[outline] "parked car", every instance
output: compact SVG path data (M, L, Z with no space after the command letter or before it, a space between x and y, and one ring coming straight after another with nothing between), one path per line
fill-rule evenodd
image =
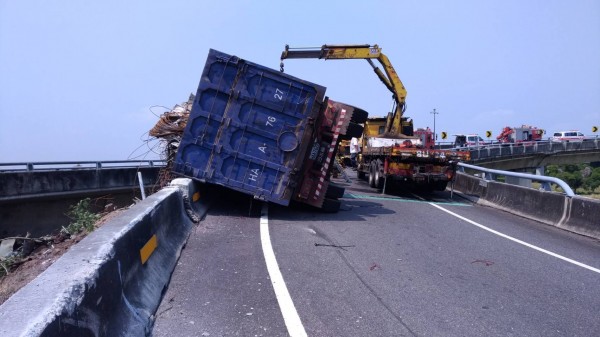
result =
M565 131L555 132L551 138L550 136L550 141L555 142L581 142L584 140L585 136L584 134L580 132L575 130L570 130L572 131Z

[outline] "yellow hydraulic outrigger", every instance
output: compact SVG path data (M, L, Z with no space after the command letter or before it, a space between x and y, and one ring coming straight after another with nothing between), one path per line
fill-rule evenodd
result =
M386 87L392 92L395 105L394 111L388 114L385 132L386 137L402 138L402 136L413 136L413 131L412 120L403 117L405 106L406 90L404 86L388 58L381 52L381 48L377 45L365 45L324 45L319 48L290 48L287 44L281 56L281 71L284 72L284 67L283 60L290 58L304 58L333 59L365 59L372 67L374 71ZM383 67L385 74L374 63L371 59L377 59Z

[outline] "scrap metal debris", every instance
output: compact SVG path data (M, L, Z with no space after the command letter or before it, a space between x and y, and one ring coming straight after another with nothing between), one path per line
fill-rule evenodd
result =
M159 117L159 120L153 128L149 132L150 136L160 139L164 145L164 152L162 155L166 160L167 166L163 168L159 174L159 188L166 186L173 178L171 172L176 153L182 138L183 133L188 121L189 117L195 97L195 94L190 94L189 98L186 102L174 106L171 110L164 113Z
M7 275L15 268L26 260L37 247L51 245L55 240L55 238L51 236L47 236L36 238L31 238L29 233L24 237L9 237L0 239L0 277Z
M356 247L353 245L347 245L341 246L343 245L326 244L315 243L315 247L316 246L330 247L339 248L343 250L347 250L344 248L352 247Z
M471 262L471 264L476 263L483 263L487 266L490 266L494 264L494 262L487 260L475 260Z
M378 263L373 262L369 269L371 271L378 269L382 269L381 268Z

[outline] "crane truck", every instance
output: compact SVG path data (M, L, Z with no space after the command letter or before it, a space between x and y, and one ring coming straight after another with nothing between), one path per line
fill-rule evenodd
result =
M444 190L455 174L457 162L470 160L470 152L464 151L435 149L432 132L424 129L413 130L413 120L403 115L406 107L405 101L407 93L403 84L389 59L378 45L359 44L357 45L325 45L315 48L291 48L287 44L281 55L280 71L284 71L283 60L288 59L301 59L312 58L328 60L345 59L365 59L381 81L392 94L394 108L385 117L367 118L364 122L364 130L360 142L362 151L358 156L357 178L364 178L368 176L369 186L386 191L391 185L412 186L427 191ZM383 67L383 71L375 64L374 59Z
M516 144L522 144L527 142L541 141L545 130L539 128L528 125L523 125L520 127L510 127L508 126L504 127L497 139L500 143L505 144L515 143Z

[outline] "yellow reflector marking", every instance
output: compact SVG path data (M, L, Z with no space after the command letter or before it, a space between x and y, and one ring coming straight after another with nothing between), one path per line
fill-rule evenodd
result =
M200 194L201 193L197 192L195 193L194 193L192 198L193 202L195 202L199 200L200 198Z
M157 236L153 235L149 241L144 245L140 251L142 265L143 264L147 263L146 262L152 254L157 247L158 242L157 241Z

